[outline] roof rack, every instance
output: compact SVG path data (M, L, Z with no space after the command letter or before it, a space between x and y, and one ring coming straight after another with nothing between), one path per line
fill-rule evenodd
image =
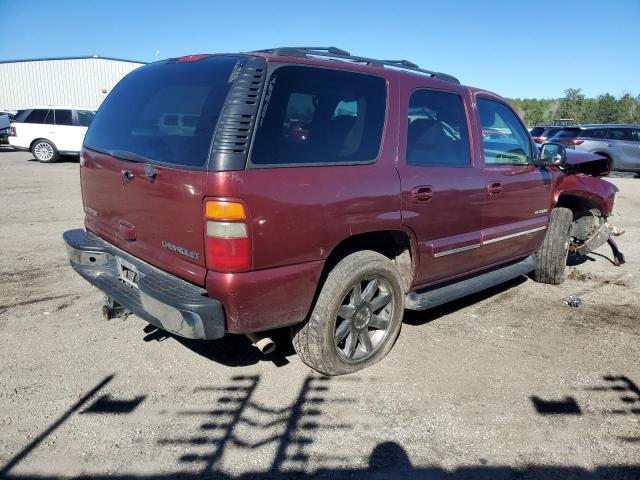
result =
M319 57L325 57L349 61L356 63L364 63L370 65L385 67L385 66L422 73L441 80L459 84L461 82L455 77L444 73L423 69L416 64L407 60L383 60L351 55L348 51L335 47L279 47L276 48L256 50L255 52L262 53L266 53L277 56L308 57L308 56Z

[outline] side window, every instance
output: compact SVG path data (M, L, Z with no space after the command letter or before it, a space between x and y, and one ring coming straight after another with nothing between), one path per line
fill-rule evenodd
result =
M406 157L406 164L420 166L437 166L468 167L471 163L468 130L464 106L462 98L457 94L425 89L413 92L410 99L408 111L408 123Z
M47 124L53 124L53 113L51 110L43 109L34 109L27 116L24 120L24 123Z
M72 114L71 110L55 110L55 121L56 125L68 126L72 126Z
M386 105L386 81L381 77L337 70L295 66L284 66L275 71L269 81L261 118L257 128L250 161L254 165L288 165L307 164L358 163L374 161L378 155L384 126Z
M632 137L633 141L640 142L640 129L634 129L633 132Z
M633 140L632 135L632 130L629 128L609 128L607 135L607 139L614 140L618 140L631 141Z
M583 137L597 139L601 139L605 138L606 133L606 129L602 128L599 128L595 129L586 129L582 135Z
M80 110L76 112L77 118L77 123L79 126L83 126L88 127L93 119L96 113L89 111L87 111Z
M531 151L531 144L526 131L512 111L505 105L499 102L483 98L478 98L477 104L483 135L485 165L500 165L527 164L532 160ZM500 132L499 138L485 138L485 132Z

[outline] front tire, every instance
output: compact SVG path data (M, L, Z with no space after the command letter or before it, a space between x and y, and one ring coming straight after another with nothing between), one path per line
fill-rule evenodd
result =
M570 236L573 219L573 213L569 208L557 207L552 210L549 225L543 242L540 248L536 253L537 260L533 278L537 282L557 285L562 283L565 278L564 274L570 245Z
M59 154L54 144L48 140L44 139L40 139L33 143L32 149L32 153L37 160L42 163L53 163L57 161L59 157Z
M325 375L338 375L351 373L369 366L381 360L391 349L400 331L404 309L404 292L402 280L394 263L386 257L374 251L360 251L345 257L329 273L308 320L304 323L293 328L293 345L301 360L311 368Z

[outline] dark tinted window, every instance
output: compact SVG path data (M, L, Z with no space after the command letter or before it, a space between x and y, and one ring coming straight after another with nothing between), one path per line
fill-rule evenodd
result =
M563 129L556 134L555 138L561 139L559 138L569 139L578 137L580 135L581 131L582 130L574 128L572 129Z
M71 110L55 110L55 121L56 125L66 125L71 126L72 124L72 114Z
M95 115L95 113L90 111L86 111L80 110L76 112L77 120L79 126L84 126L88 127L91 123Z
M100 150L129 152L159 162L177 165L199 167L205 164L215 128L230 86L230 77L235 64L245 61L233 56L210 56L196 61L184 62L158 62L136 69L120 81L104 101L89 128L84 141L86 145ZM198 116L197 126L190 128L168 127L163 122L167 114L189 114Z
M406 161L408 165L431 166L449 166L462 167L470 165L470 154L467 122L462 98L456 94L430 90L418 90L411 95L408 114L409 123L407 137Z
M551 127L553 128L549 128L545 129L543 137L544 135L546 138L550 138L557 134L563 128L559 127Z
M368 162L376 159L380 147L386 104L386 85L384 79L374 76L335 70L293 66L285 66L276 70L270 79L268 87L271 93L263 108L264 115L258 127L251 157L251 163L259 165L346 163Z
M640 141L640 129L634 129L632 135L633 142L634 141Z
M36 123L43 124L47 123L54 124L52 111L45 109L34 109L28 114L24 120L24 123Z
M530 130L530 132L531 136L536 137L541 136L541 134L545 131L545 127L534 127L534 128Z
M478 111L483 132L483 139L485 164L527 164L531 159L531 143L526 131L514 113L505 105L499 102L483 98L479 98L477 102ZM487 131L500 133L500 135L484 136Z
M613 140L620 140L631 141L633 140L632 133L632 128L609 128L606 138Z
M593 129L588 129L584 130L580 136L582 137L596 139L600 139L605 138L607 130L608 129L602 128L595 128Z

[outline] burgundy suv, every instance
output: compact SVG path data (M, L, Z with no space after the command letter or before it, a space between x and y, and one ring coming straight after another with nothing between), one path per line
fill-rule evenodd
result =
M102 313L108 318L133 314L162 329L187 338L216 339L228 333L259 333L252 338L265 338L268 330L291 326L294 347L303 361L325 375L349 373L376 362L388 354L400 330L404 309L424 310L532 271L536 281L561 283L568 252L585 253L607 241L616 187L598 177L607 173L597 156L564 151L562 145L546 144L540 153L521 120L501 96L461 85L453 76L421 69L409 62L368 59L334 48L280 48L239 54L195 55L160 61L135 70L120 81L101 106L85 138L79 166L86 228L64 233L73 269L108 296ZM498 131L501 135L483 136L483 131Z

